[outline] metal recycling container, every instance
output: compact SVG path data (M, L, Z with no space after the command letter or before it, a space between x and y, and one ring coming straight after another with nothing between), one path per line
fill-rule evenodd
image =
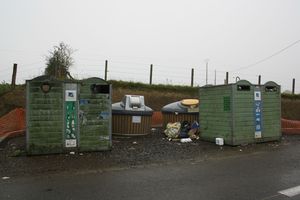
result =
M98 78L90 78L82 80L80 83L79 104L79 120L80 140L79 147L80 151L92 151L107 150L111 148L112 144L112 137L111 133L112 131L112 127L111 97L112 87L109 83L102 79Z
M145 105L144 100L144 96L134 95L125 95L121 102L115 103L112 106L112 134L121 135L132 135L130 136L139 135L148 135L151 131L152 118L153 110Z
M195 121L199 122L199 109L198 104L199 106L199 100L197 99L185 99L183 100L171 103L163 107L161 111L162 112L163 122L163 128L166 128L166 125L169 123L181 122L186 121L192 123Z
M42 154L59 153L71 151L88 151L105 150L111 148L111 85L99 78L92 78L79 81L71 81L73 80L61 81L49 76L40 76L26 82L26 100L26 146L28 154Z
M244 79L233 84L214 86L205 86L200 88L200 97L201 99L199 107L200 113L199 119L201 126L200 125L201 137L202 139L214 142L216 138L223 138L225 144L232 145L234 146L244 144L280 140L281 136L281 125L280 121L281 115L281 99L280 86L273 82L268 82L263 85L254 85Z

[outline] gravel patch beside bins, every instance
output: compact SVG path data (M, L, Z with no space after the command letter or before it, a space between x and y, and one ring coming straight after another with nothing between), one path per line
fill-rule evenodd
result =
M232 147L230 146L218 146L213 143L197 140L190 143L182 143L168 140L161 130L157 130L148 135L137 137L123 137L113 136L113 147L111 151L58 154L51 155L31 156L26 156L25 147L25 136L11 138L0 144L0 177L6 177L27 176L52 173L70 172L81 173L88 171L100 171L112 169L119 169L137 167L141 167L154 164L159 165L174 163L178 163L190 162L188 163L201 162L210 159L222 159L228 156L237 156L254 152L272 150L280 148L284 148L284 146L296 143L300 145L300 136L284 136L282 142L273 142Z

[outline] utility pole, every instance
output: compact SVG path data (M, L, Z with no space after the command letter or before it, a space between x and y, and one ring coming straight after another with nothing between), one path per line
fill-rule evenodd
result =
M152 78L153 68L153 64L151 64L150 67L150 79L149 84L152 85Z
M105 79L104 77L105 81L107 81L107 77L108 67L108 60L105 60Z
M258 84L260 87L261 83L261 75L259 75L258 80Z
M216 85L216 79L217 73L215 69L215 74L214 85Z
M206 85L208 85L208 61L210 60L207 59L205 60L206 64Z
M191 71L191 87L193 87L194 83L194 68L192 68Z
M16 82L17 67L17 65L15 62L13 65L13 71L12 78L11 87L14 88L15 88Z

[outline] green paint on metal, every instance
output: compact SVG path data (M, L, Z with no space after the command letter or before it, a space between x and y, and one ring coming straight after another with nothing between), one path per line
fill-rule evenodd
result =
M227 96L223 97L223 102L224 106L223 110L226 111L230 111L231 109L231 107L230 96Z
M101 79L97 78L88 79L77 82L72 81L64 82L46 76L43 76L27 81L27 110L26 114L27 132L27 150L28 154L39 154L60 153L71 150L65 147L77 147L73 151L93 151L106 150L111 148L111 102L110 85ZM41 90L41 86L45 81L50 84L51 89L47 94ZM91 91L91 85L99 86L95 91ZM68 92L77 91L73 95ZM105 93L100 92L104 87ZM80 100L76 97L80 95Z
M63 146L62 139L62 133L64 121L63 118L63 82L49 81L49 77L42 77L45 79L34 79L30 81L27 81L27 103L26 107L27 137L27 150L29 154L61 153L63 151L62 146ZM46 81L53 87L49 92L45 94L39 87Z
M220 137L224 139L225 144L238 145L245 143L266 142L266 141L279 140L281 136L281 128L280 119L281 113L280 86L273 82L269 82L264 85L259 86L253 85L247 81L240 81L235 84L224 85L220 86L204 87L200 87L200 99L199 112L201 135L202 139L211 141L215 141L215 138ZM258 138L258 131L256 128L255 105L254 91L261 91L261 120L261 138Z
M83 80L80 89L79 111L80 115L80 150L84 150L89 148L92 150L98 150L109 149L111 145L111 119L111 101L110 94L105 93L101 93L101 91L95 91L90 89L94 85L105 85L108 84L99 79L92 79Z

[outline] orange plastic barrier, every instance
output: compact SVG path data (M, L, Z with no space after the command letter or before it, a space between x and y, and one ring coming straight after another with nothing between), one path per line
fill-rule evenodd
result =
M287 134L300 134L300 121L293 120L281 119L282 133Z
M26 133L25 132L26 127L25 122L25 110L22 108L18 108L13 110L4 116L0 118L0 142L6 138L22 134Z

